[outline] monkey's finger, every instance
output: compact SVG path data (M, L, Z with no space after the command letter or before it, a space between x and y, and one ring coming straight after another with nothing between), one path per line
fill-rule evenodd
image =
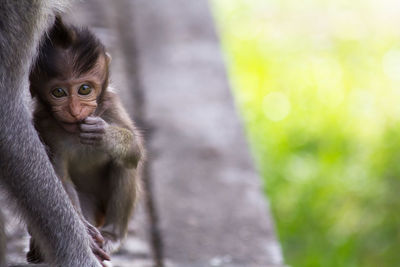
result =
M84 140L88 140L101 141L103 138L103 134L99 133L80 133L79 136L81 140L86 139Z
M103 245L105 241L101 234L99 233L95 233L91 234L91 235L93 239L98 245L101 248L103 248Z
M104 120L99 117L90 116L88 117L82 121L86 124L96 124L100 121L102 121Z
M106 127L105 123L89 124L82 123L79 127L82 132L86 132L101 133L105 133L105 127Z
M93 252L100 261L100 262L105 261L105 260L110 261L111 258L110 257L105 251L97 246L93 247L92 250Z
M86 222L87 229L89 234L92 238L97 244L100 248L102 248L105 241L103 237L98 229L92 225L90 223Z
M98 233L94 233L90 235L92 236L92 238L100 248L104 248L103 247L105 241L101 234L100 233L96 234Z
M107 260L108 262L111 259L109 255L101 248L95 243L92 241L90 245L93 253L98 258L100 262Z

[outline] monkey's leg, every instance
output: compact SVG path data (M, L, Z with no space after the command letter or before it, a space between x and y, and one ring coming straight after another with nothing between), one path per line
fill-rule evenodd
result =
M97 228L90 224L84 217L82 213L81 207L78 195L72 182L67 178L63 178L62 181L64 188L68 195L75 209L78 213L81 219L85 226L88 233L101 249L103 246L104 240ZM33 263L40 263L44 262L44 258L39 245L37 243L33 237L31 237L30 242L29 250L26 256L28 262ZM66 173L62 171L61 172L61 168L56 168L58 174L59 173L58 177L67 177L64 175L60 175L60 173ZM101 258L109 259L109 256L104 254Z
M55 9L56 1L32 0L26 1L1 0L0 5L0 105L0 177L2 181L2 185L15 202L22 217L31 228L33 235L44 249L46 260L51 262L53 266L79 267L84 266L101 266L91 251L91 241L82 222L74 210L68 197L57 178L47 156L46 152L31 122L30 112L27 106L25 96L27 92L30 63L35 54L40 38L54 17L52 13Z
M0 267L6 266L5 265L5 259L6 241L6 237L4 229L4 222L3 215L0 211Z
M110 168L109 177L108 176L109 182L108 200L106 210L105 225L99 229L105 239L104 249L110 253L116 251L119 247L123 238L125 237L127 230L129 219L133 211L138 192L138 184L136 180L136 169L127 169L115 164Z
M91 224L88 219L85 218L82 209L79 196L77 191L73 183L70 179L65 179L63 182L64 187L72 202L76 210L80 216L85 226L87 231L92 238L97 244L100 248L102 248L104 244L104 239L101 234L96 227ZM108 255L103 255L103 257L108 258Z

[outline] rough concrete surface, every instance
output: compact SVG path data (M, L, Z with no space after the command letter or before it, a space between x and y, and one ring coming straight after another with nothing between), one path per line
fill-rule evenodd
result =
M276 239L268 208L267 201L262 193L260 179L253 164L229 87L212 16L206 0L121 0L115 1L91 0L76 3L66 15L67 20L76 24L89 25L102 40L113 57L111 73L112 84L120 93L127 109L139 124L147 140L148 158L144 186L147 191L130 225L128 237L121 251L112 257L114 266L186 266L190 267L215 266L282 266L280 246ZM23 262L27 242L26 236L18 224L9 223L7 227L10 238L8 249L10 262Z

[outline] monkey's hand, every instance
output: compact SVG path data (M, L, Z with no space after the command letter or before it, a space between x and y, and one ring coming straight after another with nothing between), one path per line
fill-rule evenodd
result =
M80 136L80 141L82 144L93 145L98 145L102 144L106 131L109 125L100 117L88 116L80 125L80 131L79 138Z
M117 162L128 168L135 168L137 165L141 156L141 150L139 144L133 140L135 140L134 134L129 130L125 128L111 125L106 122L100 117L87 117L80 125L80 142L83 144L99 146L103 149Z
M103 250L104 239L100 232L99 232L97 228L92 225L86 220L82 218L83 223L84 223L89 234L91 238L90 246L93 252L97 258L103 265L104 267L103 261L108 261L110 260L110 256Z

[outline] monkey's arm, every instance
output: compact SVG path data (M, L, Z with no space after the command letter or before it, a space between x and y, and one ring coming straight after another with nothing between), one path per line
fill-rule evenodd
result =
M51 160L53 164L56 174L61 181L65 190L69 197L76 211L80 214L82 214L78 195L72 181L68 175L67 166L67 160L61 155L60 154L62 153L57 153L57 151L55 151L51 157Z
M103 250L103 246L105 241L102 235L99 230L88 221L83 215L78 195L73 183L70 179L67 179L63 180L63 185L66 191L70 198L73 205L80 216L82 221L86 227L86 229L88 233L92 238L95 243L96 244L92 244L92 246L97 245L97 248L101 248L96 251L96 253L97 257L101 260L110 260L110 256Z
M61 154L56 152L52 157L53 165L55 169L56 173L58 177L62 182L63 186L71 201L75 209L86 227L87 232L88 232L95 244L91 244L92 247L95 246L97 247L95 252L97 257L102 260L110 260L110 257L102 249L104 243L104 239L101 234L97 229L97 228L90 224L85 218L82 211L78 194L73 183L68 174L67 167L67 160L60 155Z
M127 168L136 168L138 163L142 156L143 151L140 136L136 135L134 131L114 124L109 124L100 117L87 117L80 126L81 133L80 134L81 141L83 144L94 145L100 145L113 159L117 163L121 164Z
M137 168L138 163L142 156L142 154L138 138L133 132L127 129L121 127L115 126L109 126L106 131L105 136L103 140L103 144L114 160L118 161L128 168Z

